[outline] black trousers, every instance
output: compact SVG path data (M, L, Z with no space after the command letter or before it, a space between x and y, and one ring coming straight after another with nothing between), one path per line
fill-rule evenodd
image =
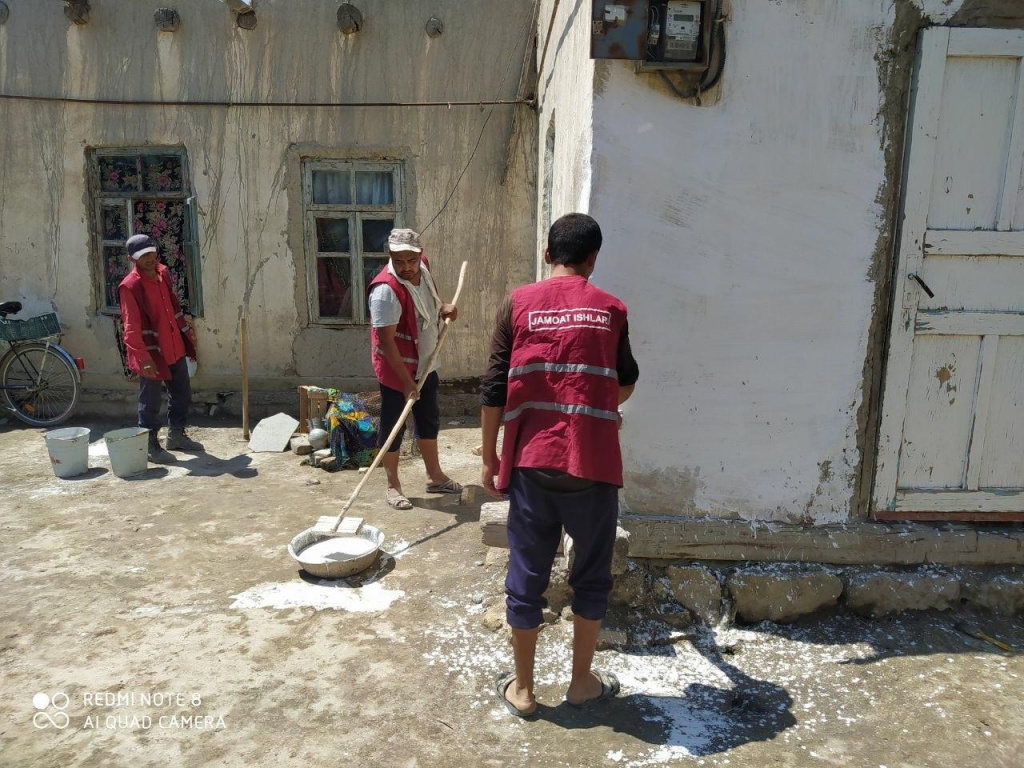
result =
M438 400L439 378L437 372L432 372L427 378L420 392L420 396L413 406L412 415L415 421L416 435L419 439L436 440L439 434L440 416ZM381 399L381 416L377 447L382 447L387 437L397 422L406 404L405 394L380 384ZM399 451L405 432L404 427L390 447L389 452Z
M187 423L188 410L191 402L191 388L185 356L178 361L170 365L171 379L167 381L153 380L139 377L140 388L138 410L138 423L141 428L152 430L159 429L162 425L160 415L162 400L162 391L166 387L168 398L168 423L171 428L184 428Z

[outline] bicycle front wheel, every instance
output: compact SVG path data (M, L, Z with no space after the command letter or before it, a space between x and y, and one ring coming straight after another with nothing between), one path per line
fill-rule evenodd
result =
M0 385L7 405L17 418L30 425L46 427L61 424L71 416L76 406L80 391L80 379L78 371L66 358L44 343L17 344L0 362Z

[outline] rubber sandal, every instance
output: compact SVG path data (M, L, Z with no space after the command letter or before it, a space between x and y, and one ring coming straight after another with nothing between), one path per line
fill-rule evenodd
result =
M402 493L398 493L393 496L386 494L385 499L389 506L397 510L409 510L413 508L413 506L409 500Z
M514 706L506 697L506 693L509 686L514 682L516 677L515 673L505 674L499 673L496 679L495 689L496 694L510 714L523 719L534 719L538 713L536 708L531 712L525 713Z
M602 701L615 697L620 691L621 687L620 682L614 674L597 669L591 669L592 674L600 681L602 688L601 694L591 699L578 703L573 703L566 699L566 703L575 708L580 709L588 707Z
M425 492L433 494L461 494L464 486L450 479L441 485L428 485Z

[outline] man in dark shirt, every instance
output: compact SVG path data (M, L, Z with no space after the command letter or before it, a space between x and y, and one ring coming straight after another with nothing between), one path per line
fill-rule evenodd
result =
M574 633L572 678L565 699L576 707L616 695L620 685L613 674L590 668L612 584L611 571L622 469L618 441L618 406L630 396L640 373L630 348L625 306L615 297L589 285L601 244L601 230L591 216L571 213L552 224L544 259L552 266L550 279L515 290L499 305L488 370L481 383L483 487L496 498L506 489L511 497L508 524L510 559L506 588L507 617L513 636L516 673L498 675L496 693L511 714L528 718L536 713L533 669L540 618L554 556L563 529L574 539L575 555L569 582L573 590ZM506 434L500 462L496 446L498 431L504 419Z

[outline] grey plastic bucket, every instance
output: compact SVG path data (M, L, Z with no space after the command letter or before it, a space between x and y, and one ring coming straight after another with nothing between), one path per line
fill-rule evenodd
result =
M149 430L137 427L120 429L105 433L104 437L113 474L118 477L123 478L129 477L145 471L148 465L148 440Z
M90 429L81 427L72 427L54 430L47 432L43 435L55 475L59 478L65 478L83 474L88 471L88 452Z

